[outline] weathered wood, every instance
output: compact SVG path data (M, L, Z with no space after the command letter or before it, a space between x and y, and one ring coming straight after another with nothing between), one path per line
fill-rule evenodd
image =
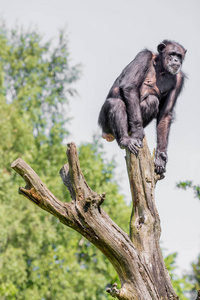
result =
M67 164L61 169L60 174L64 183L69 190L72 198L71 203L64 203L60 201L47 189L38 176L25 162L19 159L12 163L12 168L26 180L26 188L19 188L19 193L25 196L32 202L57 217L61 222L77 231L91 242L105 254L117 271L121 284L121 289L117 289L116 283L107 291L114 297L125 300L147 300L178 299L172 288L168 274L165 268L159 246L160 228L159 217L155 205L153 195L155 183L152 159L149 156L146 142L144 148L140 150L139 156L136 157L127 152L127 164L133 198L133 211L131 221L131 238L120 228L115 224L101 207L101 205L105 199L105 193L100 195L90 189L81 171L75 144L72 143L68 145L67 155L69 164Z
M139 152L138 156L133 155L128 151L126 151L126 155L127 169L130 183L133 205L130 223L130 237L147 269L157 289L160 299L178 299L178 298L173 290L168 272L166 269L160 248L159 242L161 231L160 221L154 199L154 195L155 185L158 180L163 179L163 176L156 175L154 171L154 158L152 157L148 148L146 138L143 139L144 147Z

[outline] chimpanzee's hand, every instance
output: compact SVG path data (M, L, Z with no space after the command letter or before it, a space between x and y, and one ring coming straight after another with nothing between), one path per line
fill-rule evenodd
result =
M155 172L158 174L162 174L166 172L167 155L165 152L161 152L158 150L156 151L155 166Z
M121 139L119 144L122 149L126 148L131 152L136 155L137 154L139 150L138 148L139 148L143 147L143 143L142 140L137 139L130 137L123 137L125 138Z

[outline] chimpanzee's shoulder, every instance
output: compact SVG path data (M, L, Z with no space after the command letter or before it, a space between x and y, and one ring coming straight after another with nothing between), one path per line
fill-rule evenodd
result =
M140 85L144 79L147 72L152 64L152 59L156 55L147 49L143 49L145 50L140 51L132 61L125 67L120 75L117 80L121 88L124 88L128 86L133 86L133 84Z
M150 59L154 56L156 55L151 51L145 48L146 49L141 50L136 56L134 60L137 59Z
M150 51L151 50L145 49L141 51L140 51L132 61L130 64L130 65L134 66L138 66L142 67L145 66L150 63L155 55L155 54Z

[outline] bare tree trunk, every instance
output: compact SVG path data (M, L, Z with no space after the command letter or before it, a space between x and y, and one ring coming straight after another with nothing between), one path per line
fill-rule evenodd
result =
M63 181L69 190L71 195L72 201L69 203L64 203L58 200L47 188L42 182L36 173L22 160L18 159L12 163L12 168L23 177L26 183L26 188L19 188L19 193L23 195L40 207L57 217L61 222L77 231L95 245L110 261L116 270L118 274L121 284L121 289L117 289L116 283L108 291L114 298L132 300L154 300L169 299L173 300L178 299L172 287L170 279L163 260L159 245L160 231L161 233L159 218L154 201L154 191L156 179L154 172L154 165L145 140L144 147L140 151L137 157L131 154L127 150L126 159L133 201L133 208L130 225L130 237L120 228L115 224L101 207L101 205L105 199L105 194L98 194L91 190L84 178L80 168L76 147L74 143L69 144L67 152L68 160L68 164L64 165L60 172Z

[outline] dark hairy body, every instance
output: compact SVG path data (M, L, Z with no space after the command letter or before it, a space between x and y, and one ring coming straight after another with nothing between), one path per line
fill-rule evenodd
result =
M137 154L139 150L143 145L144 129L155 117L157 120L157 144L155 162L155 171L159 174L166 172L168 138L173 116L173 110L177 99L182 89L185 76L181 70L182 63L184 59L186 51L180 44L166 40L157 46L158 54L153 53L147 49L140 52L130 64L126 67L115 81L109 92L100 112L98 123L101 127L103 132L102 135L107 141L112 141L115 139L121 148L126 148L133 153Z

